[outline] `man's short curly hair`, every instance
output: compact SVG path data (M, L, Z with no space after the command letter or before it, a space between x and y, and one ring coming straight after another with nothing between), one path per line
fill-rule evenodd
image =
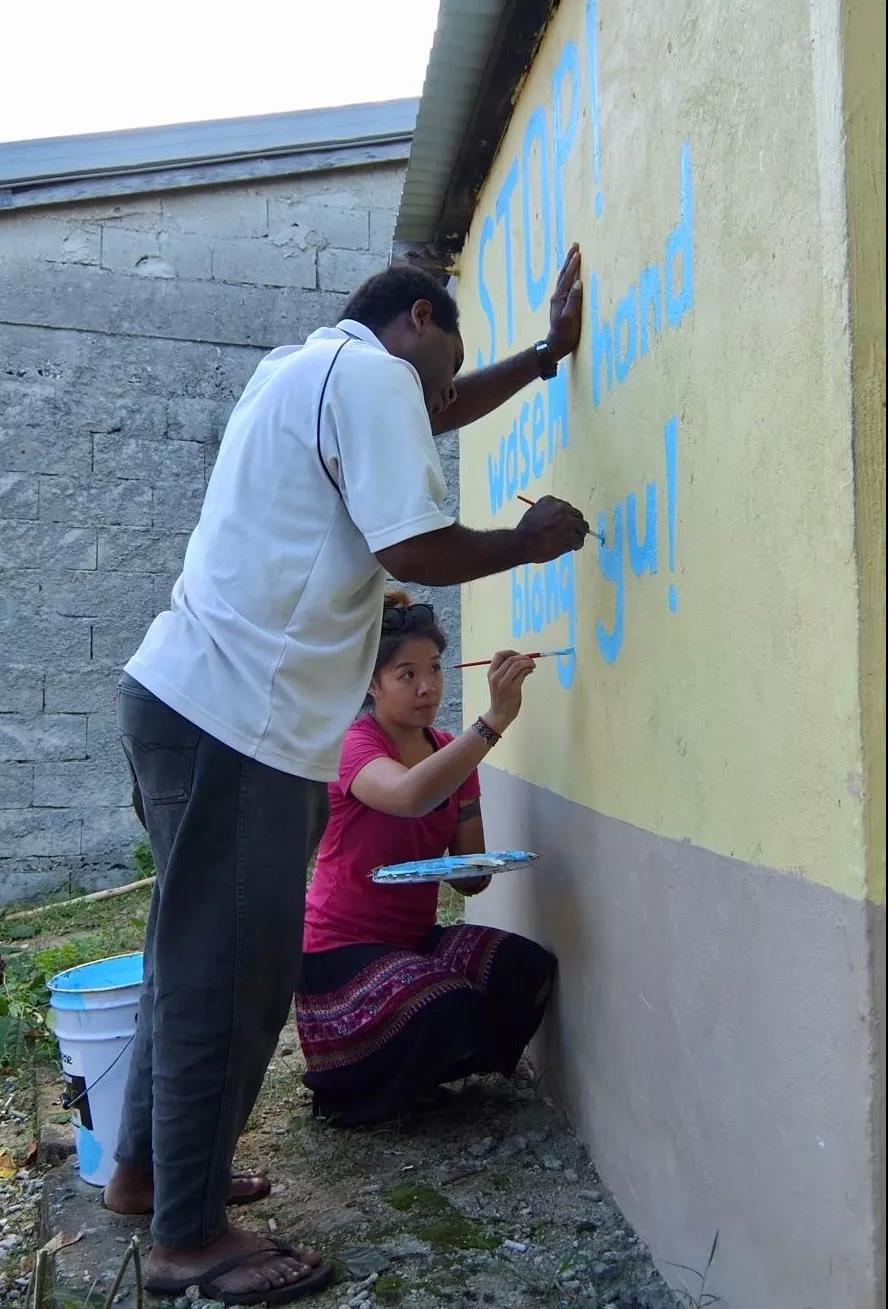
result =
M403 312L409 312L418 300L428 300L432 307L432 320L442 330L451 334L457 333L459 324L457 305L445 288L430 273L406 263L399 263L370 278L352 294L341 316L362 323L373 331L380 331Z

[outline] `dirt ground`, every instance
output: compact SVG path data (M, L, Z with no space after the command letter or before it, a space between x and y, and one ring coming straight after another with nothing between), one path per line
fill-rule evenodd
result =
M699 1284L687 1273L688 1295L672 1293L599 1179L596 1169L554 1104L539 1092L528 1064L511 1080L477 1078L453 1089L445 1105L423 1116L362 1132L343 1132L313 1118L293 1024L284 1032L239 1150L238 1163L268 1172L274 1183L269 1199L237 1212L237 1221L321 1251L336 1266L336 1281L327 1291L305 1302L321 1309L396 1306L413 1309L484 1305L513 1309L538 1305L662 1309L697 1303ZM100 1309L133 1227L102 1209L97 1192L77 1181L71 1161L47 1172L70 1145L69 1129L60 1126L51 1066L44 1062L37 1078L19 1075L0 1082L0 1302L25 1305L36 1247L58 1235L78 1242L56 1254L55 1304L61 1309ZM139 947L148 897L140 894L127 903L51 912L24 946L28 953L63 950L76 962ZM125 1309L136 1304L130 1270L113 1303ZM695 1264L694 1251L668 1252L677 1263ZM181 1299L175 1309L200 1309L209 1302ZM46 1086L38 1112L34 1083ZM137 1229L144 1249L149 1242L143 1223ZM36 1157L37 1136L49 1148Z
M511 1083L499 1078L474 1079L454 1090L446 1106L420 1118L357 1133L331 1128L311 1116L309 1095L301 1086L302 1063L295 1036L284 1035L239 1153L244 1164L267 1166L276 1182L269 1200L242 1213L254 1226L312 1241L340 1270L341 1280L313 1303L331 1309L346 1305L403 1305L415 1309L482 1304L505 1306L620 1306L624 1309L672 1309L678 1303L652 1265L649 1254L623 1219L585 1152L552 1102L536 1093L529 1065Z

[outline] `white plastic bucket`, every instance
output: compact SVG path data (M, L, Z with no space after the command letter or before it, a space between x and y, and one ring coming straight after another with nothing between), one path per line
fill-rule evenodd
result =
M129 1068L143 973L143 955L134 953L97 961L57 974L48 984L53 1027L57 1038L66 1085L66 1102L71 1108L80 1177L87 1183L104 1187L112 1173L125 1086Z

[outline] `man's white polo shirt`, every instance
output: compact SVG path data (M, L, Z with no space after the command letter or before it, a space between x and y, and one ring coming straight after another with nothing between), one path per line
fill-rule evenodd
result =
M378 646L385 575L373 552L452 524L444 510L445 486L418 375L410 364L389 354L368 327L346 319L336 327L313 332L304 345L277 348L261 361L230 417L168 612L158 614L126 671L184 717L239 752L288 773L322 781L336 778L342 737L366 695Z

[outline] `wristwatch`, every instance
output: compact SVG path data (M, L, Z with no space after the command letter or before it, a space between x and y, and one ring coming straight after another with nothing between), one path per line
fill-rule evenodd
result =
M542 380L549 380L557 376L558 363L551 349L545 340L540 340L533 347L536 353L539 366L539 375Z

